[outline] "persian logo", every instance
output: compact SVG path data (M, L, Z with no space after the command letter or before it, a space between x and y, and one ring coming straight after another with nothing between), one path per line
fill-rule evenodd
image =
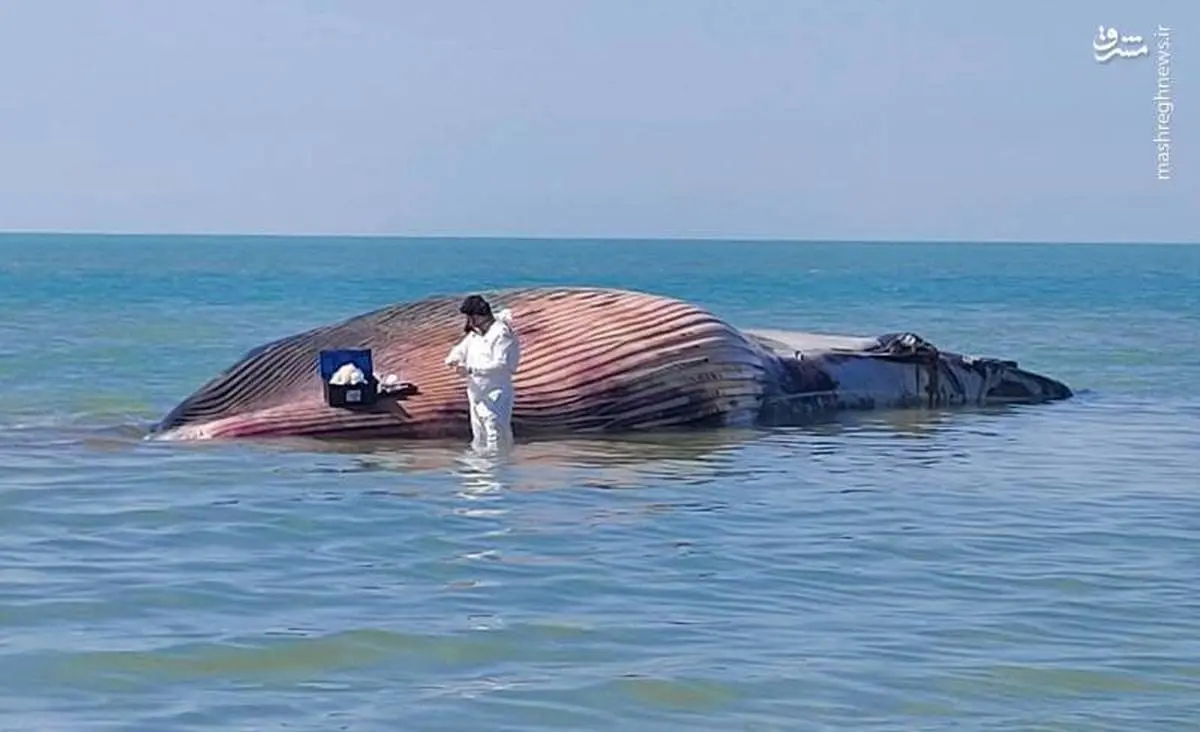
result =
M1174 173L1171 155L1174 141L1171 128L1171 121L1175 108L1174 90L1171 69L1173 46L1172 28L1159 24L1153 35L1156 50L1154 109L1154 144L1157 180L1169 181ZM1133 59L1148 55L1149 49L1141 35L1121 35L1117 28L1100 25L1092 44L1095 62L1103 64L1114 58Z
M1098 35L1093 41L1094 59L1100 63L1106 63L1115 57L1130 59L1147 55L1148 47L1141 36L1135 35L1122 36L1115 27L1107 27L1101 25L1098 29ZM1142 44L1128 51L1120 44Z

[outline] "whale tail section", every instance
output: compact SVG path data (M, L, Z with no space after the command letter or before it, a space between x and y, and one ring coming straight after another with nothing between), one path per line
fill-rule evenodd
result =
M1052 378L1021 368L1016 361L968 356L941 350L915 333L890 333L875 337L843 336L785 331L749 331L751 338L776 357L776 389L764 402L763 422L775 424L802 423L817 415L843 410L1032 404L1070 398L1074 394L1067 385Z
M998 372L995 384L988 389L983 400L986 404L1021 403L1036 403L1069 399L1074 396L1073 390L1063 382L1044 375L1020 368L1016 362L1005 360L1003 369Z
M938 373L944 371L957 383L969 381L961 378L964 372L973 372L983 380L974 400L964 397L961 402L985 405L1008 403L1037 403L1066 399L1073 396L1072 390L1064 383L1050 377L1024 369L1014 360L986 357L979 357L941 350L916 334L905 332L884 334L878 338L879 346L871 351L904 358L922 359L937 366L937 371L930 374L936 389ZM952 403L957 402L955 394L949 393L942 396Z

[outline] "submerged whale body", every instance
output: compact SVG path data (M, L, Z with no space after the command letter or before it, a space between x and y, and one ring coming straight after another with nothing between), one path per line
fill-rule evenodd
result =
M799 425L843 410L945 407L1010 403L1036 403L1072 397L1070 388L1056 380L1020 368L1015 361L972 357L943 351L911 332L862 337L738 329L694 304L653 294L598 288L526 288L484 293L495 308L509 308L522 345L522 359L515 377L514 434L519 437L641 431L658 429ZM155 427L155 436L169 440L285 436L376 439L465 438L470 434L464 381L442 363L446 353L461 336L460 295L397 304L259 346L184 400ZM322 349L370 348L378 375L391 374L416 386L416 393L383 396L372 406L349 409L327 405L317 364Z

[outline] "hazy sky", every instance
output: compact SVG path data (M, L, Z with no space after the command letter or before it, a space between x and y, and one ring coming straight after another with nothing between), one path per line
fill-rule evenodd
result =
M1199 241L1200 230L1200 0L1029 0L1025 2L789 0L496 0L417 2L384 0L3 0L0 14L0 230L470 235ZM1156 27L1171 27L1172 179L1156 179ZM1145 37L1149 55L1097 64L1091 47L1100 24Z

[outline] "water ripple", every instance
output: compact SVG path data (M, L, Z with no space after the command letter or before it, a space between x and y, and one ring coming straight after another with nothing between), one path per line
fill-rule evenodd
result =
M1171 410L1147 409L1109 429L1115 405L1100 403L1070 409L862 420L801 430L728 434L675 443L559 443L525 446L506 464L469 457L454 448L356 450L80 448L52 470L49 443L30 441L0 490L4 643L0 651L14 708L23 720L110 719L116 702L134 726L196 726L234 714L245 720L309 719L292 700L307 693L329 700L327 725L388 724L373 698L386 692L390 710L415 726L432 725L469 703L475 724L498 729L555 725L720 728L723 714L769 730L803 717L818 725L881 729L953 727L967 719L1016 722L1011 701L1019 698L1023 719L1110 730L1139 714L1165 729L1200 690L1197 637L1200 506L1175 487L1192 464L1173 456L1198 433L1186 419L1168 440L1146 440L1149 426ZM244 708L239 689L273 689L257 713ZM92 479L97 463L121 481L100 487ZM16 700L39 689L52 707Z

